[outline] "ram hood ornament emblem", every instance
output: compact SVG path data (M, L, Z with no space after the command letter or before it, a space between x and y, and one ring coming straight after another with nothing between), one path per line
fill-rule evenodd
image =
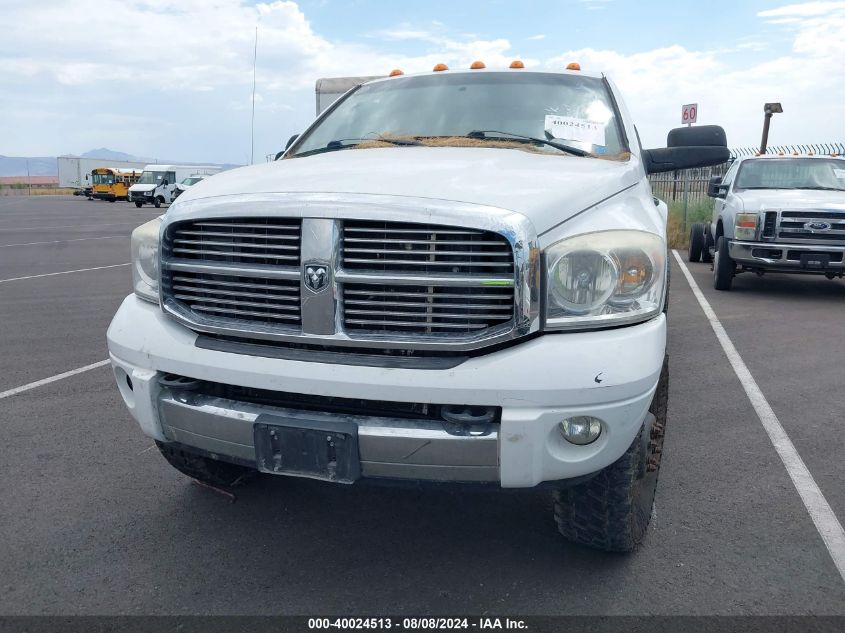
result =
M313 262L304 264L303 275L304 285L310 290L314 292L320 292L324 290L329 286L330 276L330 269L328 265L316 262Z

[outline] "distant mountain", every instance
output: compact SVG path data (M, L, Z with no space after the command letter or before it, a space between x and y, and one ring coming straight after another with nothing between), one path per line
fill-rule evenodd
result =
M33 176L57 176L57 164L56 157L9 157L0 155L0 176L27 176L27 160L29 164L29 174ZM105 148L89 150L78 157L101 159L105 161L130 161L150 164L154 163L163 164L215 164L202 161L191 162L162 159L155 159L147 157L141 157ZM241 166L232 164L219 165L223 170ZM77 157L73 154L66 154L62 156Z
M0 155L0 176L26 176L28 172L31 176L57 176L57 163L55 157L9 157ZM28 162L29 173L27 169L27 162Z
M152 162L152 159L131 155L123 152L115 151L105 148L100 148L98 149L91 150L79 155L83 158L93 158L109 160L145 162Z

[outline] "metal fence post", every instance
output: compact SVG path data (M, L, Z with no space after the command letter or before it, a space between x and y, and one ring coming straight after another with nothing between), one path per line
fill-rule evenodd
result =
M684 170L684 190L683 203L684 201L683 210L683 235L686 235L687 231L688 217L688 208L689 186L689 170Z

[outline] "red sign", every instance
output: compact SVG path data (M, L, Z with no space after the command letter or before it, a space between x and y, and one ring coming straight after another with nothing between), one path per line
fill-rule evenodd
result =
M697 120L698 104L688 104L682 106L682 124L691 124L696 122Z

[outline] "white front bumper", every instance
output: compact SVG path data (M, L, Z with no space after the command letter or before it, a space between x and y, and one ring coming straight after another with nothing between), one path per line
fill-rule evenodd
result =
M259 357L198 348L194 344L197 334L171 320L157 307L131 295L125 299L108 329L108 345L118 385L132 414L146 434L161 441L168 441L162 426L158 377L162 372L230 385L321 396L419 403L497 406L503 408L498 435L498 478L503 487L530 487L542 482L565 479L593 473L613 463L630 446L644 420L658 380L664 358L667 325L663 315L640 325L593 332L548 334L496 352L472 358L454 368L439 370L350 366ZM605 422L600 438L588 446L569 445L558 432L558 422L573 415L594 415ZM127 375L131 377L132 389L128 389Z

